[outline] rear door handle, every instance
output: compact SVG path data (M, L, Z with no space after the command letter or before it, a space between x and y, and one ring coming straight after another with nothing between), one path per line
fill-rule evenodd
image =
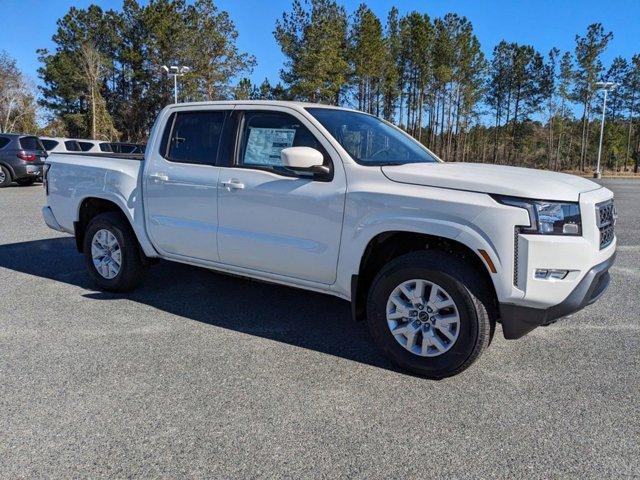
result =
M149 176L154 182L155 183L161 183L169 181L169 178L167 174L163 173L153 173L155 174L150 174Z
M227 189L228 191L235 190L240 190L245 188L245 185L236 179L229 179L231 180L221 182L221 185Z

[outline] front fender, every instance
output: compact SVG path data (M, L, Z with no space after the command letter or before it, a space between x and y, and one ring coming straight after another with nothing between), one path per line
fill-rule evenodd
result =
M458 242L470 249L487 265L479 250L485 251L495 266L496 272L490 274L498 299L514 298L523 295L512 285L513 253L513 226L529 220L524 218L527 214L514 209L509 209L494 201L489 195L473 192L454 191L430 187L403 185L402 191L365 192L352 194L347 202L339 266L339 289L351 290L351 276L359 273L361 261L371 240L382 233L393 232L404 232L431 235Z

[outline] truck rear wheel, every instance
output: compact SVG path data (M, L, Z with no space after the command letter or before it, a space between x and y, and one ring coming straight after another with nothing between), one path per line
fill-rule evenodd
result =
M489 315L491 296L482 276L472 267L459 258L440 251L421 251L406 254L395 259L382 268L375 278L370 289L367 304L367 322L374 341L396 365L415 374L429 378L438 379L454 375L468 368L480 355L490 342L495 327Z
M85 232L83 248L89 273L100 289L117 292L125 292L133 290L141 281L146 270L135 235L126 219L121 214L114 212L107 212L96 216L90 220Z

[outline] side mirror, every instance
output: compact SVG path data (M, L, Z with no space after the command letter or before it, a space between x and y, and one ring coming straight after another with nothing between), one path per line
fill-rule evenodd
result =
M281 158L283 166L297 172L317 174L327 174L330 172L329 168L323 165L324 161L323 154L318 150L308 147L303 147L289 147L281 150Z

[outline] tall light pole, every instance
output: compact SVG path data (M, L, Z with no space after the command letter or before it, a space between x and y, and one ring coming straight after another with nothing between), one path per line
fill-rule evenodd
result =
M162 68L168 76L173 76L174 82L174 103L178 103L177 96L177 80L178 76L183 76L191 70L189 66L168 66L164 65L160 68Z
M600 169L604 127L605 120L606 108L607 97L608 91L613 90L617 85L613 82L598 82L594 85L599 89L603 90L604 94L602 111L601 124L599 144L596 170L594 174L594 178L601 178L601 171Z

